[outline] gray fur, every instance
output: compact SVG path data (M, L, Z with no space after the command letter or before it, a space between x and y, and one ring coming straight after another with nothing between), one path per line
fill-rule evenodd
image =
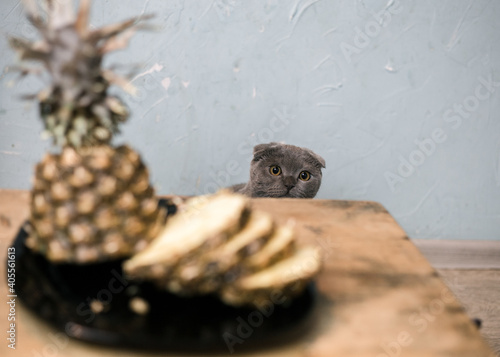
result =
M267 144L261 144L254 147L253 156L250 169L250 181L246 184L241 184L230 187L236 192L252 197L280 197L303 198L313 198L319 189L321 184L322 174L321 169L325 167L325 160L320 156L306 148L272 142ZM274 165L278 165L281 169L281 174L277 176L273 176L270 172L270 168ZM302 171L307 171L311 175L309 181L303 181L298 178Z

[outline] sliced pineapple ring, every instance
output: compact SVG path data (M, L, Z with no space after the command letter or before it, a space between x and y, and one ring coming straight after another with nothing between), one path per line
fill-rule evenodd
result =
M235 306L246 305L259 306L269 301L271 292L277 289L285 296L293 296L301 292L320 269L321 261L319 249L310 247L302 249L296 247L293 223L278 227L269 214L250 210L249 198L224 191L213 196L197 197L185 203L179 213L170 219L162 233L146 248L124 263L124 271L131 278L152 280L161 287L176 294L187 296L212 293L218 294L224 302Z
M189 265L190 259L203 251L210 251L228 240L232 235L240 230L248 217L248 203L242 197L236 196L222 195L201 205L194 205L171 219L163 231L149 246L124 264L124 268L130 276L143 276L162 277L170 274L182 261L185 265L179 268L179 276L188 281L199 274L198 269L194 266Z
M308 247L296 251L293 255L251 275L243 276L232 284L227 286L222 290L221 295L222 300L231 305L245 305L249 304L257 306L268 304L272 299L272 294L277 291L285 297L291 297L296 295L302 291L306 285L317 273L321 267L321 256L319 248L313 247Z

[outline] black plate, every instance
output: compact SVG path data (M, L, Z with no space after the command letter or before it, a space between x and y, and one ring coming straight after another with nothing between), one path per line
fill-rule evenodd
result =
M64 264L52 264L41 255L33 252L23 245L28 233L21 229L13 244L16 251L16 293L25 306L46 321L74 338L93 343L130 348L177 351L221 351L232 352L284 343L306 332L310 321L307 317L314 305L315 290L312 282L300 296L283 301L278 298L264 310L237 308L226 305L214 296L182 298L158 289L154 285L147 282L128 281L123 275L121 266L122 260L86 265ZM149 302L149 313L141 315L132 311L129 306L131 299L137 296ZM104 311L95 315L90 308L90 302L100 300ZM169 212L175 212L175 207L169 206ZM163 200L162 205L169 205Z

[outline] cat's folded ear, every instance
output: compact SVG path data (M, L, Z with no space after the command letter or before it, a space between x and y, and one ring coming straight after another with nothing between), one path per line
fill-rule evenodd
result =
M319 155L315 153L311 150L309 149L305 149L313 158L321 168L325 168L326 167L326 163L324 159Z
M275 142L270 142L272 143L260 144L254 146L253 153L253 161L258 161L267 156L271 153L270 152L279 147L280 144Z

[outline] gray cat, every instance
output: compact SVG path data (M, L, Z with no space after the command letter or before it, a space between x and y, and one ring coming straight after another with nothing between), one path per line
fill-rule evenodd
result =
M308 149L295 146L271 142L272 143L256 145L253 151L253 158L250 169L250 181L246 184L241 184L230 187L233 191L239 193L252 197L279 197L302 198L313 198L316 194L320 187L322 176L321 168L325 168L325 160L320 156Z

